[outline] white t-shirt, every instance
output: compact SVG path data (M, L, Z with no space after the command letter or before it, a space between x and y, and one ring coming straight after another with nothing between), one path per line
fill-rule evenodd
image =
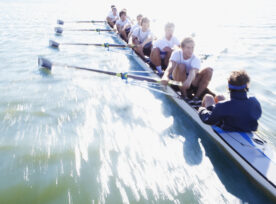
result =
M194 55L193 54L191 58L185 60L183 57L183 51L181 50L177 50L173 52L171 56L170 61L173 61L177 63L178 64L185 64L186 70L187 75L191 69L194 68L199 70L200 68L201 62L199 58L198 58Z
M161 38L163 39L158 39L158 40L154 42L153 47L154 48L158 48L162 51L165 47L168 47L173 48L175 46L179 46L180 44L177 38L173 36L170 40L169 39L168 41L166 37Z
M145 32L143 32L141 27L139 27L134 30L133 31L132 35L136 37L137 37L139 42L142 43L149 37L153 34L150 32L152 31L148 30Z
M112 10L110 13L109 11L108 17L112 19L113 20L118 20L119 18L119 16L117 12L115 16L114 17Z
M130 32L131 33L137 28L141 27L140 26L139 24L136 24L132 26Z
M130 24L129 20L127 19L124 21L123 22L120 18L117 22L116 20L116 25L118 25L122 27L128 24Z

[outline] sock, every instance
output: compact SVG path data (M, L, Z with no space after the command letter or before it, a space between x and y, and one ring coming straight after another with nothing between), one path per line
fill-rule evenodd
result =
M160 73L164 72L162 71L162 67L160 66L156 66L157 71Z

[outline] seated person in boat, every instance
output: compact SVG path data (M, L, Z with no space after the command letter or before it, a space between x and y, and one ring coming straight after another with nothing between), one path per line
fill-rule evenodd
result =
M228 80L228 86L230 93L230 100L219 101L216 105L214 97L208 94L205 95L202 102L203 106L199 110L199 115L202 121L207 124L220 126L223 129L229 131L238 131L247 132L256 131L258 126L258 120L261 116L262 112L260 104L255 97L248 97L247 95L250 79L245 71L233 71Z
M144 17L143 17L141 21L141 27L136 28L133 32L131 36L132 40L132 43L137 46L133 49L145 60L146 60L145 56L150 56L152 46L152 42L153 38L152 34L150 30L150 21L148 18Z
M183 83L179 88L184 99L186 101L192 104L202 104L200 99L205 93L208 85L212 77L213 69L208 67L209 68L200 69L201 63L200 59L193 54L195 44L192 38L188 37L183 39L181 43L181 49L174 51L171 56L168 68L166 69L161 82L162 84L167 85L170 78L176 81L179 81ZM193 97L192 101L190 99Z
M139 15L137 15L136 21L137 19L137 24L133 25L130 30L128 37L129 39L135 29L141 27L141 21L143 17L140 13Z
M131 24L127 18L127 15L125 11L123 10L119 13L120 19L116 21L116 27L118 32L123 39L127 42L128 42L128 33L129 33L131 28Z
M126 19L132 24L133 24L133 20L127 15L126 14ZM128 13L126 8L123 8L122 11L126 11L124 12Z
M113 28L116 23L116 22L119 18L119 15L118 15L116 7L113 5L111 7L112 11L110 11L106 19L109 25Z
M164 73L163 72L162 67L167 68L169 61L170 58L174 47L178 46L179 48L180 44L177 38L173 36L175 25L172 23L167 23L165 26L165 36L162 38L158 40L153 43L153 48L151 52L150 59L152 63L153 63L157 70L160 75Z

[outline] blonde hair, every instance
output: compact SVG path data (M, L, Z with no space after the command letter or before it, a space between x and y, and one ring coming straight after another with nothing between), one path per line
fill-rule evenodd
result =
M184 38L181 42L181 47L183 48L187 45L185 44L191 43L195 43L193 39L194 38L188 37Z

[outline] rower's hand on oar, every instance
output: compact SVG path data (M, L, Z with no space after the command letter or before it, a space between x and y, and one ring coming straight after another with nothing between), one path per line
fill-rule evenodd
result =
M127 47L131 48L135 48L137 46L133 44L127 44Z
M183 84L183 86L182 84L183 89L188 90L190 88L191 84L187 79Z
M169 79L166 77L162 77L161 82L160 83L165 86L167 86L169 82Z

